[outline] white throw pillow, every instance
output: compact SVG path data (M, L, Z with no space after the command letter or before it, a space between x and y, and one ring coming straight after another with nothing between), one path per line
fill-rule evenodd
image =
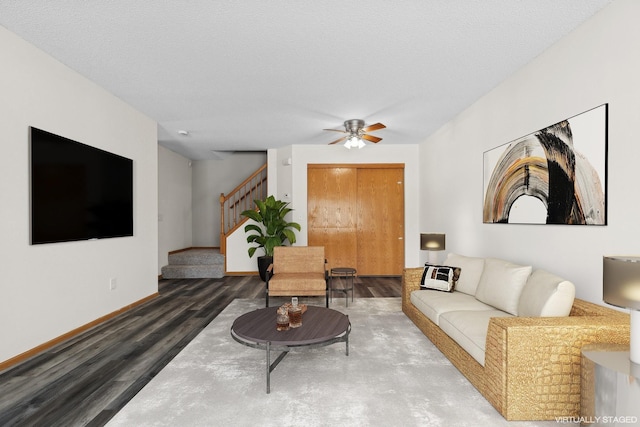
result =
M492 258L487 258L485 261L484 269L477 288L475 297L480 301L506 312L514 315L518 315L518 306L521 294L532 271L532 267L514 264L500 259ZM461 277L464 272L462 270Z
M575 298L575 287L572 283L544 270L536 270L530 276L521 294L518 306L518 316L529 317L561 317L569 315Z
M484 268L484 258L469 257L456 254L450 253L443 264L448 266L459 267L460 269L460 274L455 287L456 291L474 296Z

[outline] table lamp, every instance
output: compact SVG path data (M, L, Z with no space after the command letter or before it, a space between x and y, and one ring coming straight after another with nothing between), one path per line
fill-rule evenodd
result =
M445 250L445 233L421 233L420 238L420 249L429 251L429 263L434 264L438 264L438 254L435 252Z
M610 256L608 257L603 257L603 298L606 303L619 307L630 309L630 361L636 364L640 364L640 257L616 256Z

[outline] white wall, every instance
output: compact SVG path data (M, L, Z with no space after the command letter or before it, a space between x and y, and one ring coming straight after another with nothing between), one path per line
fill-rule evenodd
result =
M0 160L0 330L0 361L7 360L98 318L157 292L157 131L155 122L0 26L0 50L2 57L0 68L0 138L2 145ZM133 159L134 165L134 237L30 246L29 241L29 126L33 126ZM109 290L110 278L117 279L117 289Z
M193 215L193 246L202 247L220 247L220 207L219 198L221 193L227 194L240 184L250 175L266 163L266 153L254 152L237 152L222 160L201 160L193 161L193 199L192 203Z
M193 231L192 210L192 161L163 147L158 144L158 263L159 275L161 267L168 264L168 252L191 247Z
M269 150L268 154L269 164L269 193L284 201L289 201L293 211L289 220L300 223L302 230L297 236L297 245L307 245L307 164L352 164L375 163L399 163L405 165L405 266L420 266L419 236L420 232L418 211L419 205L418 197L419 191L419 162L417 145L382 144L369 145L359 150L348 150L341 146L309 145L297 145ZM227 272L244 272L257 271L256 255L251 260L248 256L244 230L241 228L227 240ZM287 164L287 159L291 159L291 165Z
M640 2L632 0L617 0L481 99L420 145L421 181L420 207L422 227L443 230L447 235L447 251L480 256L494 256L547 269L576 283L578 297L602 304L602 256L613 254L639 255L640 251L640 227L637 220L640 204L636 175L640 147L637 130L640 107L640 54L640 26L636 23L640 13ZM482 223L482 204L483 152L597 106L609 102L608 191L608 226L512 225Z

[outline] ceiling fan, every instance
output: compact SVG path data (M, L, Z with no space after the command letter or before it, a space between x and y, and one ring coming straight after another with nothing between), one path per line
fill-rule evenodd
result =
M328 144L330 145L345 141L345 147L349 149L352 148L361 148L365 146L364 140L374 143L376 143L382 140L382 138L367 134L370 132L385 128L387 127L381 123L376 123L365 127L365 122L360 119L352 119L344 122L345 130L331 129L324 129L324 130L344 133L348 134Z

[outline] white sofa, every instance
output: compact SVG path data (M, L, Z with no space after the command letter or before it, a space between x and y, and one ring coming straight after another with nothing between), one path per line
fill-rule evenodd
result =
M581 350L584 345L595 342L627 344L629 340L629 316L625 313L575 298L575 288L572 283L546 271L493 258L477 258L450 254L441 265L455 268L447 270L429 268L425 277L425 267L404 269L402 284L402 310L420 329L507 420L552 420L560 416L577 417L580 413L580 362ZM457 281L453 287L456 268L460 269Z
M460 275L451 292L422 288L411 293L411 301L415 306L482 365L484 364L488 326L490 318L519 316L532 317L557 317L569 315L575 296L575 287L572 283L543 270L532 271L532 267L512 263L496 258L478 258L449 254L442 266L460 267ZM433 283L434 289L439 287L438 283Z

